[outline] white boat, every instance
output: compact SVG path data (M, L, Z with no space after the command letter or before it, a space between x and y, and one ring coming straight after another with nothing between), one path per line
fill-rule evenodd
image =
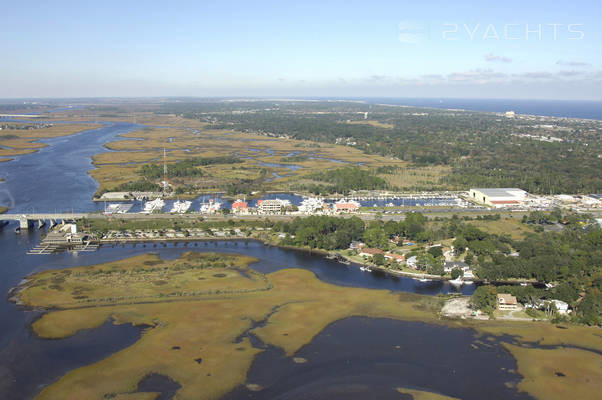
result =
M471 280L464 280L463 283L467 285L472 285L474 282Z
M104 213L108 215L113 214L123 214L128 212L133 206L133 204L112 203L108 205L105 209Z
M465 282L459 277L456 278L448 281L450 284L454 286L460 286Z
M421 282L428 282L432 281L432 279L426 278L424 275L423 277L418 279Z
M314 198L310 197L303 200L298 207L299 212L309 214L313 213L317 211L321 211L324 207L324 201L319 198Z
M210 199L208 203L203 203L200 208L200 213L205 214L213 214L217 212L221 209L222 203L218 201L214 201L213 199Z
M179 200L174 203L172 208L170 212L173 213L186 213L189 209L192 203L191 201L179 201Z
M165 206L165 202L162 199L158 198L157 199L145 203L143 211L140 213L149 214L155 212L160 212L163 208Z
M390 202L385 205L388 207L394 207L395 206L394 203Z

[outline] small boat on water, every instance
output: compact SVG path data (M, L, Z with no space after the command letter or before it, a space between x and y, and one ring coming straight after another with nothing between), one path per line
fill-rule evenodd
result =
M454 286L460 286L465 282L459 277L456 278L448 281L450 284Z
M463 280L464 284L469 285L471 285L475 283L471 280L464 280L464 282Z

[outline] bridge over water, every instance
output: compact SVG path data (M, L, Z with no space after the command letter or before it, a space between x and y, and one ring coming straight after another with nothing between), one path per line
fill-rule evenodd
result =
M90 217L90 213L42 213L22 214L18 214L6 213L4 214L0 214L0 221L18 221L20 229L28 229L31 225L32 221L49 221L72 220Z

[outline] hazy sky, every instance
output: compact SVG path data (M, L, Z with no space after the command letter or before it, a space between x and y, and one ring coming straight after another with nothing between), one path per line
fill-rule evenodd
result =
M401 1L170 1L24 1L3 5L0 32L3 53L0 65L0 97L186 96L350 96L602 99L602 6L599 1L508 0L504 1Z

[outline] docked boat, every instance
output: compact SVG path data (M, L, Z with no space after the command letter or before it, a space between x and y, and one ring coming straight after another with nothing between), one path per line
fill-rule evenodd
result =
M133 204L113 203L112 203L107 206L106 207L104 212L106 215L117 214L123 214L128 212L133 206Z
M171 210L169 211L172 213L178 213L182 214L187 212L190 208L192 203L191 201L183 201L177 200L173 205Z
M200 213L205 214L213 214L217 212L221 209L222 205L222 203L218 201L214 201L213 199L210 199L208 203L203 203L200 208Z
M140 213L148 214L161 211L165 205L165 203L163 199L157 198L157 199L145 203L143 211Z

